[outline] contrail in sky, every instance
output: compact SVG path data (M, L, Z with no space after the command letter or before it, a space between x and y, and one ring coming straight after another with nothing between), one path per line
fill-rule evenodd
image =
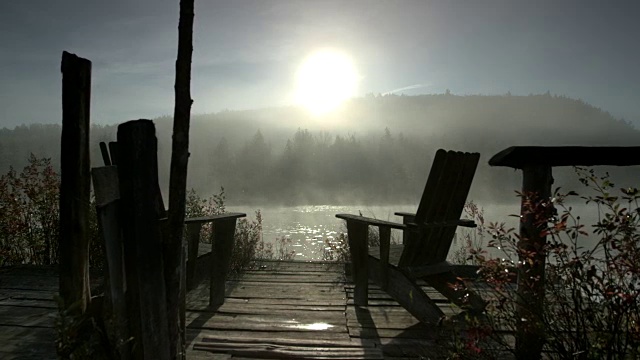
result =
M382 94L383 95L393 94L394 93L406 90L410 90L424 87L428 87L432 85L430 84L416 84L412 85L396 89L392 90Z

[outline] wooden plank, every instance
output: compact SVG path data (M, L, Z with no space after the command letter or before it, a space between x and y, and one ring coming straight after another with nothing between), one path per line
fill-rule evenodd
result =
M125 265L119 215L120 197L117 167L113 166L92 168L92 176L96 201L96 209L99 229L102 236L103 246L106 255L105 274L105 305L103 310L106 330L110 343L124 345L112 347L113 354L121 359L129 359L130 348L127 344L130 334L127 322L127 307L125 293ZM106 145L103 146L106 152Z
M30 299L17 299L9 297L10 298L4 298L0 299L0 306L13 306L33 308L40 308L54 310L58 311L58 307L56 302L52 300Z
M56 337L55 329L48 327L31 327L7 325L0 325L0 349L7 351L8 349L4 347L5 341L9 341L13 340L18 341L22 341L23 346L30 344L54 344ZM50 354L55 356L55 348Z
M56 359L56 353L55 342L47 337L48 338L36 339L25 339L5 340L0 343L0 358L4 360L41 360ZM36 342L39 340L43 340L43 342Z
M447 223L459 223L470 189L479 160L480 155L477 153L470 154L466 153L459 155L457 161L461 163L461 168L451 194L446 204L446 212L442 222ZM444 226L433 230L437 233L436 241L430 249L434 254L430 262L439 262L446 261L455 233L457 226Z
M532 166L545 166L549 167L560 166L585 166L604 165L621 166L640 165L640 147L636 146L624 147L568 146L514 146L505 149L494 155L489 161L489 166L503 166L521 169Z
M301 314L316 312L344 312L344 299L342 305L310 305L292 304L266 303L256 304L252 302L238 302L228 301L217 309L218 313L227 313L231 314L240 313L254 313L258 314L263 313L303 313ZM187 304L187 310L192 311L198 310L199 311L206 310L208 303L208 299L196 298L192 298Z
M2 306L0 309L0 325L8 325L28 327L36 327L53 328L53 322L56 312L48 308L43 308L11 306Z
M313 332L320 334L329 332L346 333L344 316L331 318L322 318L318 316L314 316L306 318L249 314L245 315L226 315L220 314L211 317L205 313L197 313L195 314L188 312L186 316L186 321L187 327L193 328L210 329L223 329L232 330L281 331L292 332L296 331L305 332Z
M342 332L328 332L306 331L297 331L293 329L278 331L255 330L241 329L231 331L231 329L221 329L194 327L187 326L187 332L195 333L199 336L231 337L235 337L245 339L276 339L280 340L285 339L295 339L301 341L314 340L337 341L349 340L349 334Z
M371 348L333 347L305 346L293 346L289 345L285 346L268 343L263 344L249 343L245 344L239 343L229 345L225 342L210 342L194 344L194 349L199 350L206 350L220 352L225 352L233 355L250 356L265 359L280 359L284 358L303 359L382 359L384 358L380 349Z
M118 168L120 184L122 229L125 246L126 269L127 273L135 269L135 278L131 283L127 277L128 292L137 287L137 292L128 304L139 303L138 319L133 318L131 322L139 322L139 332L136 327L132 333L138 346L134 345L134 349L142 349L145 358L154 359L169 359L169 343L166 296L162 247L162 241L156 206L157 198L157 188L153 185L158 183L157 159L157 142L154 124L149 120L138 120L124 123L118 126L117 136L119 149Z
M252 274L242 275L239 280L234 278L227 280L227 284L242 283L245 285L260 285L264 284L266 286L288 286L292 287L301 286L300 284L306 284L309 286L321 288L330 288L344 285L344 280L340 277L331 274L321 273L300 273L296 274L284 275L280 277L270 274ZM309 281L304 281L306 277Z
M58 289L58 276L53 277L43 276L33 277L15 276L10 274L1 276L0 291L11 289L19 290L23 289L29 291L35 290L42 291L48 291L52 293L56 293Z
M230 344L237 343L242 343L246 344L253 343L257 344L268 343L279 345L284 345L299 346L303 345L328 347L355 348L360 348L364 345L359 341L353 341L350 337L345 337L342 339L334 339L328 340L319 338L313 339L300 339L283 337L281 338L274 338L273 336L263 337L243 337L237 336L233 333L229 334L229 336L218 336L202 333L203 334L198 334L200 338L199 341L203 343L216 342L226 342Z
M91 296L89 285L89 245L90 163L89 142L90 118L91 62L65 51L62 56L62 111L61 162L59 250L58 249L60 275L59 279L60 295L66 307L76 304L79 312L84 314L90 302Z

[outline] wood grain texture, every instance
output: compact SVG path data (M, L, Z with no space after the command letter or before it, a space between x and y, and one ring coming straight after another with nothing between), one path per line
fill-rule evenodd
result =
M434 326L420 322L374 283L369 285L369 307L354 306L354 285L344 273L344 265L339 263L262 261L242 276L226 281L225 302L215 312L208 309L209 285L205 280L187 294L186 311L186 334L188 359L261 359L287 356L301 358L406 358L433 357L440 337L440 330ZM57 273L55 269L39 267L0 268L0 359L55 359L53 320L56 312L55 302L51 299L56 291ZM460 308L450 305L441 294L436 304L444 314L454 315ZM435 297L438 292L422 283L419 285L425 293Z
M120 186L120 211L124 244L127 279L127 289L137 288L137 292L127 304L139 303L138 318L130 321L140 323L139 331L132 331L134 338L145 359L169 359L169 342L165 279L164 274L165 270L163 256L162 239L157 208L157 189L153 184L158 184L157 151L157 140L155 136L155 128L151 120L137 120L119 124L117 133L119 150L118 167L118 174ZM135 276L129 273L135 268ZM128 281L134 277L133 283Z
M61 69L62 73L62 123L60 172L61 176L60 193L59 263L61 275L59 279L60 295L67 307L79 303L79 312L84 313L88 307L91 297L89 286L89 255L90 171L89 137L90 125L91 65L90 61L64 51L62 57Z

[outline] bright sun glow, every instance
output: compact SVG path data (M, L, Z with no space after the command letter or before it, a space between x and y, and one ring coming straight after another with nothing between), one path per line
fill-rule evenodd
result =
M323 50L314 53L307 58L298 69L296 79L296 88L295 97L296 103L304 107L317 116L323 115L335 109L346 100L355 96L358 79L358 73L350 57L343 53L332 50Z

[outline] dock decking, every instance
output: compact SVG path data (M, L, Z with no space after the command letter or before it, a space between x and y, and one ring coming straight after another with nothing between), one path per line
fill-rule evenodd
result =
M209 294L206 281L188 294L186 319L189 359L337 358L346 359L404 358L433 357L433 347L436 330L419 323L385 293L371 285L369 308L358 308L353 305L353 286L344 272L344 265L335 263L263 261L255 270L248 271L239 278L227 281L227 294L225 302L215 313L207 309ZM54 321L56 314L56 304L53 298L58 286L55 268L22 266L0 269L0 359L56 359ZM433 296L447 314L456 310L433 291Z

